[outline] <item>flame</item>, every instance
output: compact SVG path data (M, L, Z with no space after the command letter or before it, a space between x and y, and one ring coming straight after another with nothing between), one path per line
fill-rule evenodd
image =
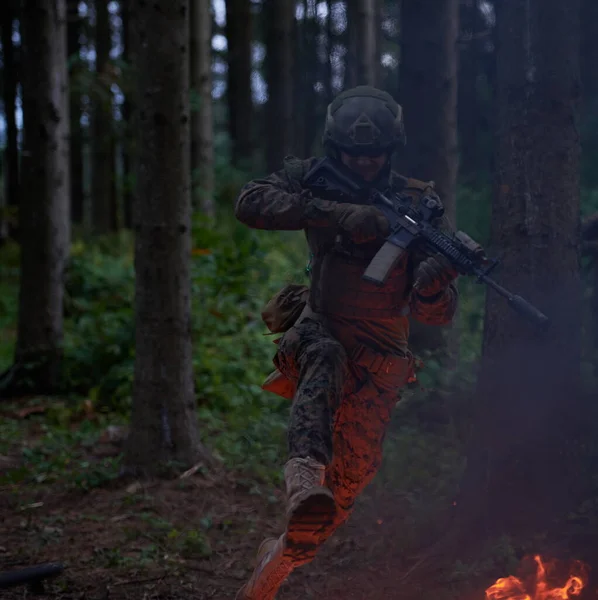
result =
M510 576L498 579L495 583L486 590L486 600L567 600L580 594L586 582L585 567L582 563L575 562L574 567L575 572L570 574L565 584L561 587L550 587L547 580L547 569L540 556L536 555L534 559L536 565L535 582L527 583L514 576Z

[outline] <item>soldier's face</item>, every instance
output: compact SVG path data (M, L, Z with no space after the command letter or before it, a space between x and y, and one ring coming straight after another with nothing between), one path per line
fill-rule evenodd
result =
M362 177L366 181L371 181L375 180L385 165L388 157L386 153L376 156L353 156L341 151L341 159L343 163Z

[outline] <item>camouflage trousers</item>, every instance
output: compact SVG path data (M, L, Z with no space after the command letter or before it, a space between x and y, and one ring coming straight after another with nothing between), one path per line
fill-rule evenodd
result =
M398 392L408 379L408 368L393 374L372 373L369 369L350 360L346 347L333 336L322 320L314 316L305 318L285 333L280 342L275 362L280 371L297 385L293 401L288 431L289 458L311 456L326 466L326 484L334 495L337 507L337 517L332 526L315 536L320 540L312 550L296 559L302 564L312 559L323 542L349 517L356 499L377 473L381 463L383 441L392 410L399 398Z

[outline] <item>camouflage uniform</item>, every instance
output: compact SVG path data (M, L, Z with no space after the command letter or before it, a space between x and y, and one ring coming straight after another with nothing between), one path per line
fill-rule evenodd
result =
M265 576L274 582L253 595L244 588L238 597L248 599L272 599L282 580L296 566L310 561L323 541L349 516L356 498L371 480L380 466L384 434L400 390L413 375L413 359L408 348L409 316L427 324L443 325L450 322L457 306L457 291L451 281L456 274L451 273L437 293L424 297L414 291L414 281L425 256L405 255L393 269L385 284L380 287L361 279L363 272L384 241L381 236L359 245L338 236L339 230L330 216L337 204L334 200L313 197L302 185L302 178L316 159L301 160L288 156L283 170L246 184L238 197L235 213L239 220L253 228L276 230L305 230L312 257L309 298L301 315L280 339L274 362L279 372L288 380L294 393L288 432L289 461L308 459L325 469L323 485L333 498L334 511L330 518L305 519L306 512L317 513L315 505L303 513L304 520L298 524L291 519L285 535L268 547L269 554L279 552L280 561ZM386 169L374 184L381 191L394 191L411 197L415 204L423 194L434 194L433 184L406 178ZM366 186L363 196L354 201L367 205L368 195Z

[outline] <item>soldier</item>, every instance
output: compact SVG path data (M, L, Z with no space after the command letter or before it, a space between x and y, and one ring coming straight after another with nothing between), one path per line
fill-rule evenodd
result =
M290 285L269 304L271 330L283 332L274 361L277 371L264 387L293 399L288 430L288 459L284 468L287 497L286 530L278 539L266 539L259 548L256 569L238 593L237 600L271 600L293 569L312 560L321 544L349 517L356 499L377 472L381 462L381 445L400 389L413 377L413 357L408 348L409 314L423 324L448 325L456 310L458 295L453 282L458 274L442 256L403 255L381 288L361 278L364 271L390 231L386 216L368 204L368 190L393 191L409 197L415 205L423 195L435 195L432 183L404 177L391 171L391 155L405 143L402 109L388 93L362 85L339 95L328 107L323 138L326 155L350 168L360 180L362 190L350 204L316 196L302 186L302 179L316 159L285 158L283 170L247 184L241 191L234 210L237 218L249 227L273 230L304 230L312 256L309 290Z

